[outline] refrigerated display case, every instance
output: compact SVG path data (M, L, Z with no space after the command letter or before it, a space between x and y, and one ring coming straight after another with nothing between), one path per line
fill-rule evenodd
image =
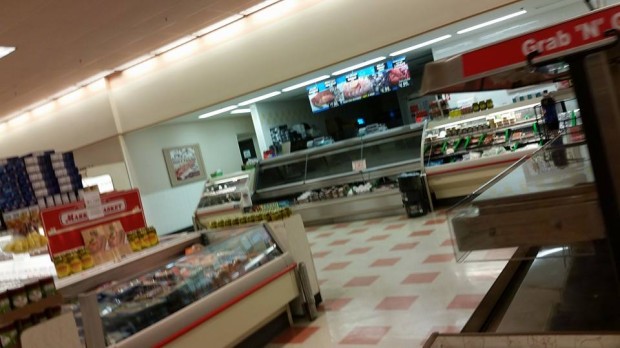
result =
M402 208L401 196L396 186L388 183L381 189L372 188L360 190L360 194L354 194L352 186L357 185L361 187L381 178L394 178L404 172L421 170L421 142L424 124L414 124L342 141L337 143L260 161L256 170L256 190L253 200L259 202L288 201L294 212L300 214L306 224L323 223L362 217L368 214L392 214ZM297 200L303 193L327 188L332 194L322 195L320 201ZM351 194L344 192L344 186L348 187ZM386 180L392 183L396 180Z
M423 165L431 190L437 199L465 196L523 157L529 156L542 146L549 138L545 131L540 109L540 97L515 103L482 112L430 121L425 130L423 144L424 158ZM558 108L561 114L571 113L577 108L573 91L569 89L554 93Z
M209 225L209 221L219 216L243 212L245 208L251 208L252 204L251 199L251 194L254 190L254 170L234 173L223 176L210 179L206 181L195 213L195 217L199 223L205 226Z
M81 310L83 314L86 340L89 347L138 347L166 345L183 346L188 342L220 331L219 335L208 338L210 346L227 346L238 342L278 314L288 310L288 303L299 295L294 273L295 263L289 253L283 251L277 240L266 225L256 225L229 231L226 237L192 254L178 258L157 269L125 279L105 284L95 290L79 296ZM230 311L239 311L240 307L248 316L243 318L226 318ZM260 292L267 286L273 286L272 290ZM272 297L266 302L265 296ZM258 300L262 305L255 305ZM235 325L232 331L230 325Z
M569 120L571 129L532 155L519 161L448 212L455 243L455 253L458 261L508 260L507 264L462 331L467 333L491 330L498 332L523 332L505 323L511 319L522 327L524 322L540 324L526 332L560 331L587 332L617 331L620 327L620 307L618 283L620 276L620 234L620 152L615 151L620 127L620 39L618 23L620 4L596 10L577 18L426 65L424 90L429 93L445 93L494 89L508 89L546 82L570 79L578 103L583 125L579 124L572 114L559 117L561 122ZM581 30L596 24L596 30L584 36ZM558 46L555 34L570 39ZM460 338L467 341L467 334Z

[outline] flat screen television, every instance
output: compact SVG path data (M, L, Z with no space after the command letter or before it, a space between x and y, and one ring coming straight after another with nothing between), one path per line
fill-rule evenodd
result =
M409 87L411 78L408 65L405 61L405 57L401 57L365 67L335 78L323 81L311 86L307 87L308 92L308 96L313 113L320 112L363 99L394 91L400 88Z

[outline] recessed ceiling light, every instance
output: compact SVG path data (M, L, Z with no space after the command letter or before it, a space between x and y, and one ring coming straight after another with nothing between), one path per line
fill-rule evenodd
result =
M216 23L206 27L192 34L194 36L198 37L203 36L209 33L219 29L232 23L244 17L242 16L244 15L236 14Z
M451 35L445 35L421 43L394 52L389 54L391 56L397 56L414 50L434 44L434 43L442 41L452 37Z
M330 77L330 75L324 75L307 81L296 84L286 88L282 89L283 92L287 92L312 84L326 79Z
M0 46L0 58L2 58L8 55L16 50L16 48L15 47L5 46Z
M251 14L259 11L278 2L283 1L281 0L268 0L262 2L243 11L239 13L244 16L247 16Z
M237 105L242 106L244 106L252 104L256 102L264 100L280 94L282 93L280 91L276 91L254 98L250 99L246 101L242 102Z
M240 114L251 113L251 109L236 109L232 111L231 110L231 114Z
M203 119L230 111L237 108L237 106L236 105L232 105L227 107L226 107L203 114L197 117L200 119Z
M522 10L502 17L500 17L471 27L458 31L457 30L457 34L462 34L476 30L481 28L507 20L524 14L528 12L526 10Z
M379 57L365 61L361 63L345 68L332 73L333 76L340 75L368 65L369 65L383 60L387 58L382 56L383 57Z
M20 115L19 115L8 120L8 125L11 126L18 126L24 124L28 122L30 118L30 114L28 113L24 113Z

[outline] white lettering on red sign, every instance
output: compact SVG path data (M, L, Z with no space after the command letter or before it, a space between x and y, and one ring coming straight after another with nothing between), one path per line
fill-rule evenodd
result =
M584 23L576 25L574 29L578 32L581 32L583 40L588 40L599 37L601 34L600 26L604 24L604 19L600 18L592 21L588 23Z
M559 29L553 37L552 37L537 41L534 39L529 39L524 42L522 46L522 51L525 56L535 51L541 53L555 50L559 48L565 47L570 45L572 41L571 35Z
M60 221L62 225L71 225L76 224L82 222L89 221L86 209L81 209L72 211L68 212L65 212L60 215ZM103 205L104 216L112 215L126 211L127 207L126 202L122 199L116 200L105 203Z

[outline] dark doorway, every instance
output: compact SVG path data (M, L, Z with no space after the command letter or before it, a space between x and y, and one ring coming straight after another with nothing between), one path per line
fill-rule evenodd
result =
M256 158L256 151L254 145L253 138L248 138L250 139L240 140L238 141L241 157L243 161L243 164L246 164L247 160L252 158Z

